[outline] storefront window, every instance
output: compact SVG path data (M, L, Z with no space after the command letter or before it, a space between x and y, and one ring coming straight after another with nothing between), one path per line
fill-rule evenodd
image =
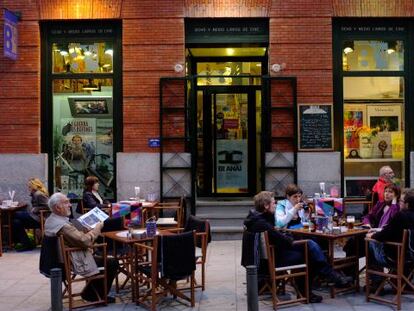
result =
M91 175L98 177L100 184L100 191L103 196L108 199L114 198L113 187L114 172L113 145L113 83L112 79L55 79L52 84L53 96L53 152L54 174L54 191L60 190L72 199L81 197L84 186L84 177Z
M197 62L197 75L201 76L201 77L197 79L197 86L212 85L260 85L262 81L260 77L262 73L261 62ZM246 75L257 76L259 77L238 78L239 75ZM208 76L210 77L203 78L202 76Z
M53 73L109 73L113 72L113 47L112 43L106 42L101 42L97 43L52 43L52 59Z
M386 41L364 40L357 40L353 41L344 41L342 45L342 62L344 71L401 71L405 69L403 67L404 63L404 48L403 41L395 40Z
M383 166L388 165L392 167L399 183L404 186L404 77L344 77L343 81L344 115L344 164L345 196L365 196L367 191L371 189L378 177L379 169Z

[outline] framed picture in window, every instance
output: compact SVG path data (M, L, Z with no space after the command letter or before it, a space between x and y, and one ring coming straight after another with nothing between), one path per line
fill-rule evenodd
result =
M390 132L401 131L401 127L402 113L401 104L395 104L391 105L386 104L382 105L367 105L367 114L368 124L370 128L378 128L379 132Z
M112 117L113 112L112 97L95 97L89 96L91 97L68 97L68 100L72 117L93 118L107 118Z

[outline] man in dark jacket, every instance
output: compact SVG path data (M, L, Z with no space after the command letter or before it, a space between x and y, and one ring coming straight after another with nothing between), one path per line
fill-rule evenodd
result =
M263 191L254 196L255 209L250 210L248 215L244 222L247 231L252 232L262 232L267 231L269 235L270 243L275 246L276 251L276 266L283 266L299 264L304 262L303 246L293 245L293 238L275 229L274 224L275 201L273 192ZM309 240L308 244L310 264L309 265L310 280L319 273L327 278L329 282L333 283L338 287L345 287L349 285L350 278L342 276L333 270L331 266L329 265L318 244L313 241ZM322 302L322 297L313 293L310 290L310 303Z
M378 232L371 232L367 234L367 237L383 242L385 241L402 242L403 232L406 229L414 230L414 189L410 189L405 191L404 202L404 208L400 210L382 230ZM387 266L387 257L395 259L397 254L396 255L395 247L385 245L376 243L370 243L370 247L369 251L374 265L381 267Z

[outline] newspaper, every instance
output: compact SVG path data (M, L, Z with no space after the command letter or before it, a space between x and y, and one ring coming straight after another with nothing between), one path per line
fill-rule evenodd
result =
M84 227L93 229L94 228L95 228L97 224L104 221L109 217L107 214L97 207L96 207L91 210L85 214L82 215L77 219L79 223L81 223Z

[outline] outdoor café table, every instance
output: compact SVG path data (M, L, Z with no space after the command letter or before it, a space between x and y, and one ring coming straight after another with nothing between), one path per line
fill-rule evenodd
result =
M2 227L0 229L7 228L8 232L7 236L8 238L8 247L10 250L13 246L12 229L13 220L13 216L15 212L24 208L27 207L27 203L22 203L18 202L17 206L10 206L6 207L0 206L1 210L1 216L2 218L4 214L5 216L4 215L5 224L1 223Z
M113 243L112 254L114 258L118 260L119 264L119 273L122 273L126 275L126 279L121 287L124 288L128 280L131 280L132 290L132 296L133 302L135 299L135 294L132 264L133 262L133 247L134 243L152 241L154 237L147 237L143 234L142 237L127 237L128 230L123 230L121 231L116 231L102 232L101 235L105 238L111 239ZM175 233L167 230L157 230L157 235L171 235ZM117 244L121 244L126 251L125 253L118 253ZM116 277L116 291L119 292L119 284L118 277ZM146 231L144 228L138 230Z
M334 248L336 240L344 238L348 239L352 237L356 239L359 237L364 236L368 233L369 229L361 229L355 228L353 229L349 229L345 232L338 233L312 232L306 229L286 229L286 231L296 236L306 239L311 239L313 238L321 240L326 240L328 243L328 250L327 259L329 264L336 270L341 270L347 267L352 267L354 270L354 284L348 288L338 289L333 286L331 288L331 297L334 298L336 293L346 292L354 288L357 293L359 290L359 256L358 243L354 243L355 247L355 254L356 255L342 258L335 258L334 253Z

